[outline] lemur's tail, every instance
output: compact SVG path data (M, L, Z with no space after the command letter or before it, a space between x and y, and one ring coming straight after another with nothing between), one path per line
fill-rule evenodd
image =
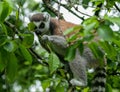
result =
M104 67L100 67L96 69L95 72L96 73L92 82L92 85L91 92L105 92L106 80L106 71L105 67L103 68Z

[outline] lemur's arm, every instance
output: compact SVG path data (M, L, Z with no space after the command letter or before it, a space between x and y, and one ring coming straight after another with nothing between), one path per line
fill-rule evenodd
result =
M56 53L64 57L66 52L67 44L66 39L64 37L56 35L50 35L52 36L47 35L43 35L40 40L41 44L45 46L46 45L48 45L48 49L50 45L50 49L51 49Z

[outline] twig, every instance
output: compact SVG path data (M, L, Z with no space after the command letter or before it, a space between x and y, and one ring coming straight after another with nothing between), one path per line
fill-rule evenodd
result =
M50 5L46 0L43 0L44 3L49 10L51 10L57 17L59 14L59 18L62 19L63 19L62 13L61 13Z
M28 49L31 54L38 60L38 59L43 60L32 48L30 48ZM43 62L45 63L41 62L39 63L46 66L47 65L49 64L45 62Z
M58 19L60 19L60 14L59 16L60 12L60 6L61 0L60 1L58 5L58 12L59 12L57 16L58 16Z
M84 15L91 17L91 15L86 14L78 10L78 7L74 7L75 10Z
M114 3L115 8L120 12L120 8L118 7L116 3Z
M73 11L70 9L68 9L70 8L65 5L60 3L61 6L62 6L73 14L82 20L84 20L84 18L78 15ZM55 1L58 5L59 3L58 1Z

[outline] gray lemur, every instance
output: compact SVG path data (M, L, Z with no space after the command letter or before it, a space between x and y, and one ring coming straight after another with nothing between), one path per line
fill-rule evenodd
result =
M49 43L53 51L57 53L59 55L64 57L66 52L67 44L66 40L62 34L62 32L69 28L76 26L75 24L68 22L67 22L64 20L58 20L54 18L51 18L49 14L45 13L38 13L31 16L30 21L34 23L36 27L35 28L35 32L37 35L38 37L40 34L40 42L44 47L46 42ZM76 54L74 59L68 63L73 74L74 79L71 79L70 83L75 86L86 86L87 84L87 76L86 71L87 67L92 67L97 68L99 66L99 62L98 61L94 56L91 50L87 47L86 46L82 55L81 55L78 50L76 50ZM105 89L102 85L100 89L99 89L96 87L92 89L92 92L105 92ZM99 80L98 82L97 78L94 82L94 84L97 83L101 84L101 83L105 84L106 81L104 77L103 77L104 78ZM99 73L104 76L105 76L105 73L103 72ZM99 77L98 74L97 77ZM70 36L69 34L68 37ZM101 77L103 76L99 76ZM105 81L102 81L103 80Z

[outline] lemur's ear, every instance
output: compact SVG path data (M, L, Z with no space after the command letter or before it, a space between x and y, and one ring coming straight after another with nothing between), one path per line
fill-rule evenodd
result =
M44 14L43 12L43 14L45 21L50 21L50 15L49 14L45 12Z

